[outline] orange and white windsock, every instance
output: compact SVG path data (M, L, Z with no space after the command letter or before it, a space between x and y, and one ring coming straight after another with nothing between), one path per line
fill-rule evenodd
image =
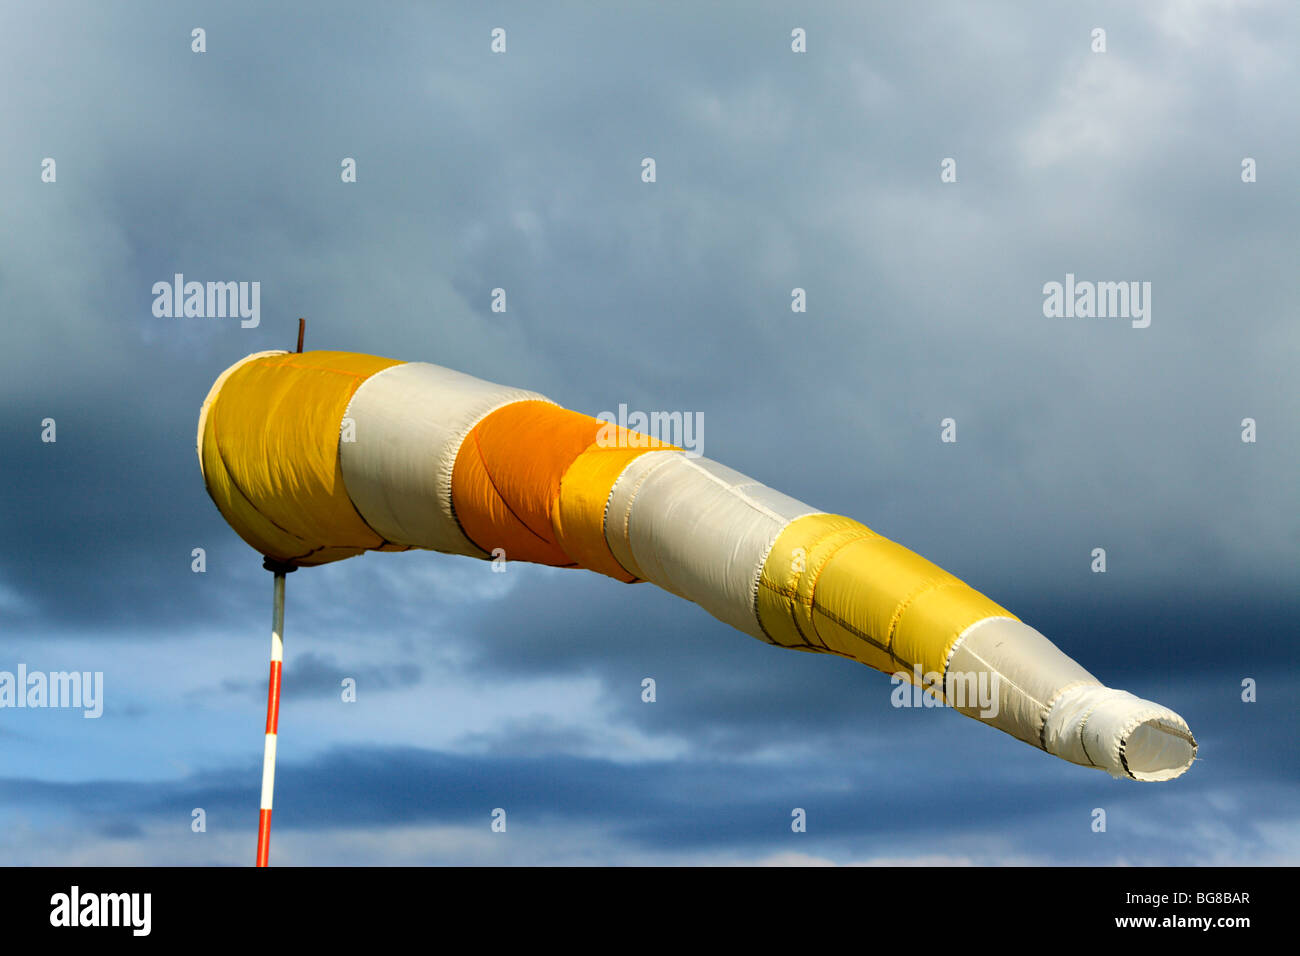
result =
M376 550L420 549L588 569L626 582L647 581L695 603L734 628L779 647L844 656L926 687L938 700L1067 761L1137 780L1170 780L1189 769L1198 747L1184 719L1162 706L1104 685L1032 627L951 574L850 518L822 512L711 460L562 407L535 392L490 383L440 366L342 352L251 354L218 377L199 414L198 451L207 489L231 527L264 556L289 565L313 566Z

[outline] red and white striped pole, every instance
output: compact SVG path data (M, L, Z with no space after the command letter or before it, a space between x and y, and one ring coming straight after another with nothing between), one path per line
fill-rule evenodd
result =
M269 844L273 797L283 654L283 632L285 589L285 576L297 567L264 557L264 569L274 572L272 637L262 786L259 819L256 867L269 867ZM296 352L301 353L304 345L305 318L299 317Z
M285 586L285 575L296 568L266 558L263 566L274 573L272 638L263 770L256 863L257 868L269 866L269 843L272 810L283 653L283 633Z

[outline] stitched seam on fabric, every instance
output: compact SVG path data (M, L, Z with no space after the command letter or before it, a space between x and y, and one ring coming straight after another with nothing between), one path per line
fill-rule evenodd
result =
M484 457L479 439L476 430L470 433L474 440L474 448L484 472L493 490L497 494L498 500L518 523L522 527L543 543L552 544L535 531L518 515L497 486ZM556 547L564 554L563 549ZM569 557L566 553L565 557Z
M829 648L829 644L818 630L814 611L817 607L816 594L822 575L833 559L842 549L855 542L880 536L864 526L860 527L849 527L822 534L804 552L811 553L826 537L846 532L852 533L848 539L836 546L821 560L814 578L810 583L807 602L800 598L799 603L805 607L816 638L824 646Z
M1095 762L1088 751L1084 732L1088 721L1098 705L1094 704L1084 715L1079 727L1078 736L1081 748L1090 765L1094 767L1102 767Z
M289 537L303 544L309 543L303 537L283 527L262 512L235 479L234 475L225 457L222 447L215 417L209 416L214 436L214 443L226 477L232 486L255 513L269 524ZM309 555L322 548L323 546L310 550L307 554Z
M1000 620L1018 620L1004 615L989 615L968 625L958 634L946 651L943 668L943 685L946 691L947 674L951 666L952 660L958 648L976 628L991 621Z
M789 614L795 630L804 646L818 650L830 650L830 648L823 643L820 645L816 645L810 642L801 625L793 603L787 603L786 608Z
M1096 681L1090 682L1084 679L1080 679L1068 683L1059 689L1045 702L1039 729L1039 737L1041 749L1050 753L1045 736L1047 724L1052 710L1060 699L1072 689L1082 686L1105 686Z
M809 640L800 623L796 608L804 603L799 599L799 592L797 586L792 588L765 580L760 573L759 590L765 590L785 599L785 607L795 625L795 629L803 641L805 645L821 650L831 650L818 633L814 635L821 644L812 644ZM800 645L787 645L776 641L778 646L791 647ZM760 627L762 622L760 617Z
M596 440L585 447L568 463L560 477L557 487L557 493L552 505L551 521L557 544L567 556L567 549L563 548L562 535L555 531L556 514L562 514L561 503L564 497L564 482L579 459L591 452L597 454L624 450L603 447ZM610 547L605 537L605 515L614 485L617 481L617 476L611 484L602 509L599 531L599 544L603 551L601 557L607 557L626 574L636 577L631 571L624 567ZM636 460L639 455L628 460L627 465ZM575 566L581 566L581 562L575 562ZM589 545L594 542L584 542Z
M630 459L621 471L615 477L608 490L602 510L600 531L605 548L611 555L617 565L634 578L634 582L642 580L633 570L623 566L617 555L610 546L607 536L609 509L614 497L615 490L623 475L632 465L644 455L639 455ZM658 449L652 449L645 452L653 451Z
M478 415L460 430L458 434L453 433L451 440L443 445L442 454L436 459L438 471L435 482L439 496L445 495L445 505L464 541L481 553L490 557L489 553L471 537L465 528L456 510L453 489L455 465L465 441L486 418L495 412L522 401L536 401L552 405L558 404L543 396L523 397L507 398ZM444 502L440 500L434 503L440 508ZM449 462L449 467L443 468L443 462ZM445 489L443 476L445 471Z
M914 668L912 664L897 658L891 653L889 648L881 644L855 626L842 619L818 605L814 605L814 627L815 625L815 614L819 613L871 646L890 654L891 658L897 663L905 665L909 671Z
M778 528L771 536L757 564L757 569L751 586L750 605L750 610L762 631L767 634L767 630L763 623L759 609L759 598L763 585L763 578L767 563L775 546L781 535L796 519L787 519L782 527Z
M342 421L347 418L358 389L354 389L348 400L338 426L339 434L335 444L335 471L338 482L342 485L345 499L360 523L372 533L382 543L378 546L367 547L360 550L377 550L384 545L398 543L389 540L372 526L361 513L347 487L343 466L340 446L342 442ZM404 546L409 550L410 546Z
M777 521L784 521L788 519L763 505L759 502L740 490L740 486L734 485L706 470L692 459L683 457L683 461L689 466L753 509Z
M900 603L896 606L891 619L888 632L888 640L891 658L897 659L893 651L898 626L907 609L920 597L932 591L957 584L967 587L964 583L951 581L941 578L930 578L924 584L912 592Z
M1034 703L1041 711L1044 706L1042 701L1005 675L992 665L992 663L973 650L968 650L967 653L983 666L990 671L998 670L1000 681L1008 684L1025 699Z
M623 528L623 538L634 559L640 565L630 534L630 520L636 505L636 500L644 483L655 472L675 459L665 456L656 463L638 478L629 493L626 512L622 520Z

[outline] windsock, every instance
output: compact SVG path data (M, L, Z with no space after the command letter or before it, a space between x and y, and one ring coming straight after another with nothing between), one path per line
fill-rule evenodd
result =
M693 602L732 627L777 647L842 656L925 686L935 699L1066 761L1141 781L1168 781L1189 769L1198 746L1183 718L1160 705L1104 685L1039 632L953 575L851 518L825 513L715 462L599 419L564 409L539 393L490 383L440 366L337 351L256 352L227 369L214 383L200 412L197 449L207 490L229 524L258 552L285 565L313 566L376 551L417 549L586 569L626 582L646 581Z

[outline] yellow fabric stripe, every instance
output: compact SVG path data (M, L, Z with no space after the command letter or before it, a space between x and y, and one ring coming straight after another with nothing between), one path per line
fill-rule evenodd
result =
M819 513L795 519L782 531L764 564L757 600L758 621L774 643L805 650L818 650L850 657L885 673L909 672L919 664L923 673L942 674L953 643L966 628L985 617L1014 615L933 563L847 517Z
M565 473L560 484L558 506L551 517L559 546L580 566L629 583L639 580L639 568L623 568L609 548L604 533L605 508L614 484L627 465L636 458L651 451L674 448L656 442L653 447L628 448L591 445L574 460Z
M209 427L205 427L201 449L202 467L208 492L229 525L252 547L263 554L283 560L288 556L312 550L304 540L276 526L260 514L255 507L235 485L218 449L215 431Z
M288 554L304 548L304 541L277 527L261 516L234 484L217 447L215 431L208 427L208 420L217 397L228 379L239 367L251 361L270 355L279 356L287 353L277 352L254 353L228 368L216 379L201 409L198 436L198 450L201 468L207 489L223 516L248 544L265 554Z
M386 544L360 517L347 494L338 465L340 423L350 399L362 382L377 371L400 363L395 360L346 352L319 351L268 356L247 361L234 369L211 398L204 425L202 460L208 491L227 520L246 541L263 554L284 561L310 566L342 559Z

